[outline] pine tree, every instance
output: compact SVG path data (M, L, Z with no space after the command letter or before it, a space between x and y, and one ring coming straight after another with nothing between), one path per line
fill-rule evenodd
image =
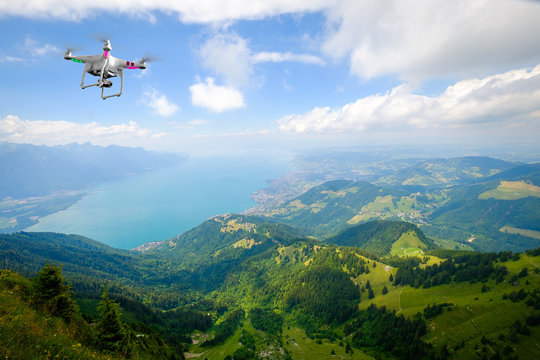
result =
M35 307L54 316L60 316L66 320L70 320L73 313L77 311L77 307L71 297L71 285L66 284L62 276L62 266L57 267L53 264L46 263L33 280L31 295L31 300Z
M374 297L374 293L371 287L369 288L368 297L369 299L373 299Z
M382 294L384 295L388 293L388 289L385 285L382 290Z
M130 352L129 339L128 332L121 320L121 315L118 303L108 297L108 291L106 288L101 296L101 300L98 307L100 314L100 318L97 325L98 337L98 342L101 348L106 351L112 353L121 353L127 356Z

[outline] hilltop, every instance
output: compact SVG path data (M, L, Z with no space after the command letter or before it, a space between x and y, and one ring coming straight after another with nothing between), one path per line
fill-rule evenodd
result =
M326 239L325 242L342 246L348 246L360 248L371 252L379 256L392 255L408 255L421 254L424 250L432 249L437 247L432 240L428 239L419 228L412 224L400 221L391 221L377 220L347 228L336 235Z

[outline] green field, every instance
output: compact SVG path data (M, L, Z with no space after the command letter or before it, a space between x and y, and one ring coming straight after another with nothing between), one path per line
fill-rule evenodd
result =
M186 359L198 359L203 360L205 357L209 360L217 359L221 360L228 355L232 355L236 349L240 347L239 343L241 331L243 329L239 328L224 344L212 347L204 347L199 345L207 338L214 335L211 333L203 334L197 331L192 337L194 344L185 354Z
M472 246L456 241L448 239L444 239L437 237L433 236L429 236L434 242L435 244L439 246L443 249L460 250L465 250L474 251L474 249Z
M520 279L517 286L510 284L506 281L497 284L491 279L484 284L490 289L485 292L481 291L483 283L453 283L425 289L419 288L391 286L386 275L376 269L369 274L360 277L369 279L375 291L375 297L370 301L364 294L359 307L364 310L372 303L392 309L409 317L421 312L429 304L453 303L451 310L446 310L440 315L428 321L428 332L423 339L439 348L446 344L456 345L463 341L464 347L455 351L454 356L459 359L475 359L481 356L484 345L480 340L485 336L492 344L487 346L485 353L488 357L495 355L495 350L507 345L509 340L500 340L499 336L508 337L510 328L517 319L524 323L534 310L523 302L513 302L509 300L503 300L503 294L518 290L523 287L528 293L540 288L540 275L534 271L540 268L540 257L521 256L520 260L502 263L508 268L507 278L519 273L526 266L530 274ZM530 326L531 336L518 335L518 344L509 344L519 359L535 359L540 350L540 328ZM388 288L389 292L383 296L379 290L385 284Z
M301 329L295 326L285 325L281 339L283 346L290 354L292 359L305 360L330 359L341 359L364 360L373 359L372 357L355 348L352 354L347 354L345 350L345 344L339 345L340 341L331 342L326 339L317 341L306 336L305 332ZM237 349L241 347L241 334L243 330L255 335L258 339L259 346L265 342L265 334L254 329L248 319L243 324L224 344L209 348L200 346L201 341L213 335L210 333L195 332L192 337L194 343L185 354L186 359L196 359L221 360L227 356L232 355ZM274 344L270 343L262 346L261 353L265 353L267 358L271 359L280 358L283 354L276 348L277 344L274 339ZM335 355L331 355L333 349Z
M529 197L540 197L540 187L527 183L523 181L501 181L497 188L485 192L479 195L478 198L483 200L488 199L515 200L524 198Z
M390 255L406 256L412 256L422 254L422 249L426 249L426 246L418 237L415 232L411 231L402 234L398 240L392 244Z
M283 340L285 348L290 352L292 359L304 360L331 359L346 359L363 360L372 359L374 358L356 349L353 350L353 354L347 354L345 351L345 346L339 346L340 341L330 342L325 339L320 344L315 340L311 339L306 336L304 331L296 327L284 328ZM335 355L331 355L333 349Z
M526 229L522 229L510 226L504 226L498 231L505 233L517 234L530 237L537 239L540 239L540 231L530 230Z

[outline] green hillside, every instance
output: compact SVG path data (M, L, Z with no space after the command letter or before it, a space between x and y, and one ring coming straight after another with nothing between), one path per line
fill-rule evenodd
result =
M374 221L346 229L335 237L341 245L304 238L302 232L285 225L266 223L259 218L236 215L228 215L210 219L196 228L146 251L119 251L84 238L48 233L30 233L3 235L4 246L11 245L11 253L23 253L26 257L11 257L8 266L24 268L21 260L37 263L43 257L31 247L47 240L67 248L71 253L92 251L90 255L65 263L73 268L64 275L75 284L75 298L86 321L98 321L100 296L106 284L122 309L124 322L135 334L144 334L141 354L150 354L161 346L192 358L224 359L228 356L235 359L332 359L338 357L357 359L382 358L388 359L431 358L480 359L484 357L515 358L535 358L539 353L537 341L540 330L540 250L530 251L526 254L465 252L436 249L415 225L397 221ZM79 339L78 335L55 344L57 351L79 344L89 353L101 351ZM2 291L2 309L9 309L13 289L18 288L17 280ZM16 310L10 310L2 314L7 324L15 321ZM40 325L42 315L26 305L35 316L26 320ZM133 269L132 277L122 276L114 266ZM105 283L100 277L109 262L111 275ZM46 255L58 263L60 253L52 251ZM92 264L88 257L108 259ZM12 355L22 356L9 342ZM89 284L95 286L94 296L89 296ZM39 338L49 339L45 327Z
M184 359L181 347L175 349L165 342L161 336L149 326L139 322L123 322L118 316L122 313L116 302L108 298L99 302L98 313L94 318L80 311L71 298L70 286L63 282L60 268L54 266L46 265L35 278L29 279L7 270L0 270L0 353L7 359L134 359ZM105 303L110 307L106 311L103 307Z
M64 273L71 274L78 274L82 273L105 279L120 279L131 280L139 278L141 274L134 264L134 254L128 251L116 249L82 236L53 233L37 233L21 232L14 234L0 234L0 254L4 267L12 268L21 273L29 275L37 272L46 261L53 260L64 265Z
M522 250L537 247L540 243L534 236L528 236L527 230L538 231L540 222L540 200L533 191L537 188L532 182L532 177L522 177L518 182L511 178L502 181L494 180L480 184L454 188L448 191L448 202L431 215L429 224L444 230L451 229L446 234L458 241L460 236L462 243L466 239L474 248L482 251L503 250ZM506 226L521 229L521 232L503 232L499 230Z
M336 235L325 240L328 243L344 246L351 246L360 248L371 252L380 256L389 255L404 255L419 251L430 249L436 247L433 242L426 237L418 227L409 223L398 221L388 221L378 220L354 226L346 229Z
M308 191L302 195L265 214L269 219L301 228L317 236L322 237L335 234L347 226L377 219L398 219L417 222L424 218L426 212L433 210L433 203L444 200L438 195L429 195L411 194L403 190L381 187L365 182L357 182L340 180L325 183Z
M148 281L152 283L173 285L184 284L189 288L195 288L205 290L213 289L225 279L229 273L234 273L245 259L256 256L271 249L275 249L279 246L293 243L298 239L304 238L304 233L287 225L266 223L261 218L238 215L225 215L211 218L200 225L147 251L140 255L140 259L145 263L149 260L158 259L155 266L159 271L149 274Z
M333 236L348 226L360 224L375 220L401 220L415 224L438 245L446 248L473 249L481 251L498 251L503 250L522 251L539 246L537 233L540 222L540 172L538 164L516 166L511 163L488 158L478 158L474 157L425 162L418 164L431 170L444 169L470 175L457 177L455 182L439 182L445 186L406 186L398 185L382 187L375 184L342 180L330 181L314 188L299 196L264 214L266 218L304 229L309 233L321 238ZM478 177L469 174L475 166L479 167Z
M470 156L466 157L443 159L430 159L411 166L405 169L399 170L390 175L382 177L375 182L377 184L383 184L405 186L446 187L473 182L484 179L517 166L517 164L487 157L476 157Z

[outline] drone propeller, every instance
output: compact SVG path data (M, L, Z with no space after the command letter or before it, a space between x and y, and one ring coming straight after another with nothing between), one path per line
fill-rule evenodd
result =
M143 63L149 63L159 61L163 60L162 59L161 57L153 55L147 55L143 56L140 62Z
M77 46L66 46L66 51L73 52L77 52L81 50L82 50L82 48Z
M63 46L64 44L63 49L64 47L65 51L63 51L59 49L55 52L58 55L67 55L71 56L72 51L73 52L77 52L83 49L81 46L74 46L71 44L65 44L64 42Z
M105 34L101 33L103 34L92 34L91 37L96 40L102 43L103 43L111 39L112 37L111 38L110 34Z

